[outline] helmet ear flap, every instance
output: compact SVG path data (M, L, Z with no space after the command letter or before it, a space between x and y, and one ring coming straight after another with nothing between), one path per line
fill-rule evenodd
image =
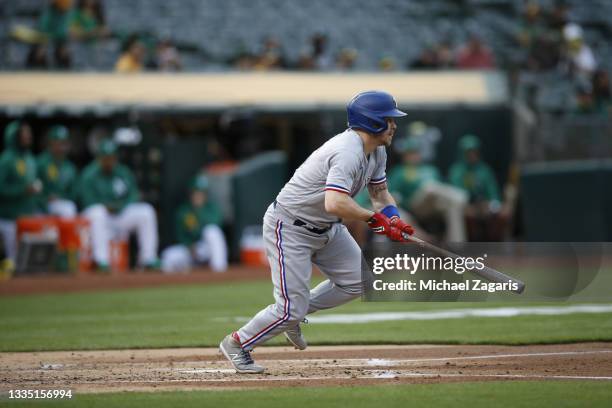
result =
M385 118L382 118L372 114L364 113L365 120L369 126L365 129L371 132L377 134L385 131L388 127L387 123Z
M349 120L348 126L352 128L364 130L374 134L377 134L385 131L388 127L386 120L373 117L363 113L361 113L352 119L354 120Z

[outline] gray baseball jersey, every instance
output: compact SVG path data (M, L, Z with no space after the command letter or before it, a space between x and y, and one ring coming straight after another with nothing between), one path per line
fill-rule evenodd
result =
M293 176L278 195L276 200L285 211L297 218L317 227L328 227L330 223L338 222L337 217L324 211L325 190L331 190L348 194L352 197L356 196L367 184L380 184L386 182L386 151L384 146L379 147L367 157L364 153L364 146L361 138L352 128L347 130L333 137L312 153L308 158L295 172Z
M331 190L355 196L368 184L385 183L386 152L384 147L380 147L366 158L362 140L355 131L349 129L332 138L310 155L277 196L277 201L269 207L264 217L263 236L273 284L275 302L262 310L236 332L243 348L249 350L275 336L300 323L307 314L341 305L359 296L362 290L361 261L361 250L344 225L337 222L338 218L326 212L324 206L325 190ZM313 263L328 279L310 290L310 281ZM319 232L295 225L296 218L325 231Z

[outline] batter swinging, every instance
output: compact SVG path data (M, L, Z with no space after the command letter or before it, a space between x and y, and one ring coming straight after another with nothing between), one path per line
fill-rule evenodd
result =
M375 233L388 236L393 241L403 241L402 233L413 234L413 227L400 220L395 201L386 188L386 147L390 146L397 127L394 118L407 115L398 109L394 98L386 92L368 91L356 95L347 105L348 129L332 138L311 154L307 160L301 165L268 208L264 217L263 235L273 283L275 302L259 312L246 325L224 338L220 345L220 350L239 373L260 373L265 370L251 359L250 350L282 332L297 349L304 349L308 346L301 332L300 324L307 314L341 305L361 295L361 250L340 219L363 220ZM367 185L375 212L360 207L353 199ZM316 265L328 279L310 291L312 264Z

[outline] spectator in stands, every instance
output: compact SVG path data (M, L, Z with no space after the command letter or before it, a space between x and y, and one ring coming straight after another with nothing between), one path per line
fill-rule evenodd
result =
M99 0L79 0L76 8L71 11L68 20L70 34L72 38L80 40L92 40L108 36L109 32L108 28L105 23L105 19L102 5Z
M143 44L136 36L132 36L127 42L123 53L115 64L115 72L126 73L133 73L142 71L144 66L145 53L145 49Z
M55 67L60 70L69 70L72 65L72 58L69 46L67 41L57 43L54 51Z
M584 41L582 28L578 24L570 23L565 26L563 30L563 37L565 42L564 55L570 73L574 74L580 79L585 79L589 81L592 75L597 68L597 63L594 55L591 49Z
M421 70L427 70L436 69L438 66L434 49L429 47L427 47L422 50L417 59L412 62L409 67L410 69Z
M555 31L548 28L543 22L540 6L536 1L529 1L526 5L517 39L518 44L523 48L526 54L526 60L521 62L523 67L531 71L543 71L553 69L558 65L560 52L559 39Z
M66 41L68 38L69 16L69 12L72 6L72 0L51 0L41 15L39 23L40 31L45 34L52 43L59 41Z
M529 51L528 59L526 68L535 71L545 71L554 69L558 66L560 59L561 48L557 37L552 33L549 32L535 39L533 44Z
M4 244L5 256L14 263L17 251L16 238L16 219L21 216L33 215L39 212L38 203L42 185L37 176L36 162L30 151L32 143L32 132L30 126L22 121L13 121L6 126L4 133L4 150L0 156L0 233Z
M433 165L423 163L420 152L420 139L413 136L403 139L400 148L403 153L403 162L391 169L388 179L388 188L403 209L414 215L420 223L433 217L444 219L446 226L446 240L450 242L464 242L466 238L464 212L467 201L467 194L462 190L442 182L438 169Z
M508 218L507 210L502 206L498 184L491 168L480 159L480 141L475 135L465 135L459 140L458 149L459 158L451 167L449 173L449 180L451 184L465 191L469 197L469 203L465 210L469 240L474 241L498 241L502 239L506 222Z
M396 69L396 63L394 58L390 56L385 56L380 59L378 64L379 70L387 72L395 71Z
M310 48L307 52L303 53L298 64L299 68L307 70L328 70L332 68L333 64L333 58L329 55L328 46L328 39L326 35L318 33L311 37L311 41Z
M444 40L435 45L436 64L438 69L446 69L455 67L455 57L453 49L452 44L449 40Z
M261 52L255 57L253 68L260 71L273 70L284 68L286 67L285 61L279 40L273 36L269 36L264 40Z
M517 37L517 41L521 47L527 50L530 50L537 39L544 35L546 28L541 18L540 6L538 2L534 1L528 1L525 5L523 12L519 30Z
M547 18L549 27L557 32L561 33L563 29L569 22L569 6L566 0L557 0L554 4L552 9L548 14Z
M187 271L196 264L202 264L208 262L213 271L222 272L226 270L228 262L227 255L227 247L224 234L220 227L222 222L222 212L216 203L211 200L208 194L209 180L203 175L197 175L191 183L189 201L180 207L176 216L176 236L178 243L165 249L162 254L162 270L167 273Z
M70 50L67 42L69 39L69 12L72 5L72 0L51 0L49 5L42 13L39 24L40 32L44 33L54 48L54 61L56 68L65 69L69 68L71 64Z
M353 48L342 48L336 57L336 67L338 70L347 71L354 69L355 62L358 56L358 52Z
M449 41L441 41L433 46L424 48L419 56L409 66L410 69L422 70L446 69L454 67L455 61L453 50Z
M178 71L182 70L182 64L179 52L178 50L171 40L169 38L161 40L157 46L156 55L156 64L159 70L164 71Z
M157 221L155 211L149 203L139 201L139 192L133 175L129 168L117 162L117 145L111 140L106 139L100 143L96 160L83 169L79 184L81 203L84 209L83 214L90 222L92 238L93 257L100 270L105 272L109 270L110 241L114 238L126 239L130 233L135 232L139 247L138 264L146 268L159 268L159 261L157 257L158 238Z
M47 57L47 48L46 44L42 43L38 43L30 46L30 48L26 59L25 66L26 69L39 70L45 70L49 68L49 63Z
M495 67L495 63L493 55L490 49L483 44L479 37L472 35L465 46L460 50L457 59L457 68L462 69L491 69Z
M61 125L58 125L51 128L48 135L48 150L37 157L37 165L38 173L43 185L42 196L43 203L42 207L47 210L48 213L62 217L70 218L76 216L77 212L76 204L77 172L75 165L67 159L67 155L69 147L69 133L67 128Z

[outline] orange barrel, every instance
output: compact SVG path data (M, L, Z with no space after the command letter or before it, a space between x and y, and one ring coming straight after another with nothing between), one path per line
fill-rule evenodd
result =
M59 241L60 249L68 250L69 249L82 249L82 244L83 236L89 233L89 221L82 217L76 217L72 218L58 218L57 221L60 237Z
M244 228L240 242L240 259L242 264L250 266L268 266L268 261L266 256L262 232L262 226L249 226Z
M65 252L69 255L68 260L69 271L82 271L80 272L90 271L92 267L90 238L89 231L89 221L82 217L75 217L73 218L58 218L57 223L59 234L59 246L61 251Z
M262 266L267 267L268 263L265 251L257 248L242 248L240 251L240 260L243 265L259 267Z
M113 239L110 243L110 268L112 272L119 273L124 273L128 272L129 266L129 241L125 239Z

